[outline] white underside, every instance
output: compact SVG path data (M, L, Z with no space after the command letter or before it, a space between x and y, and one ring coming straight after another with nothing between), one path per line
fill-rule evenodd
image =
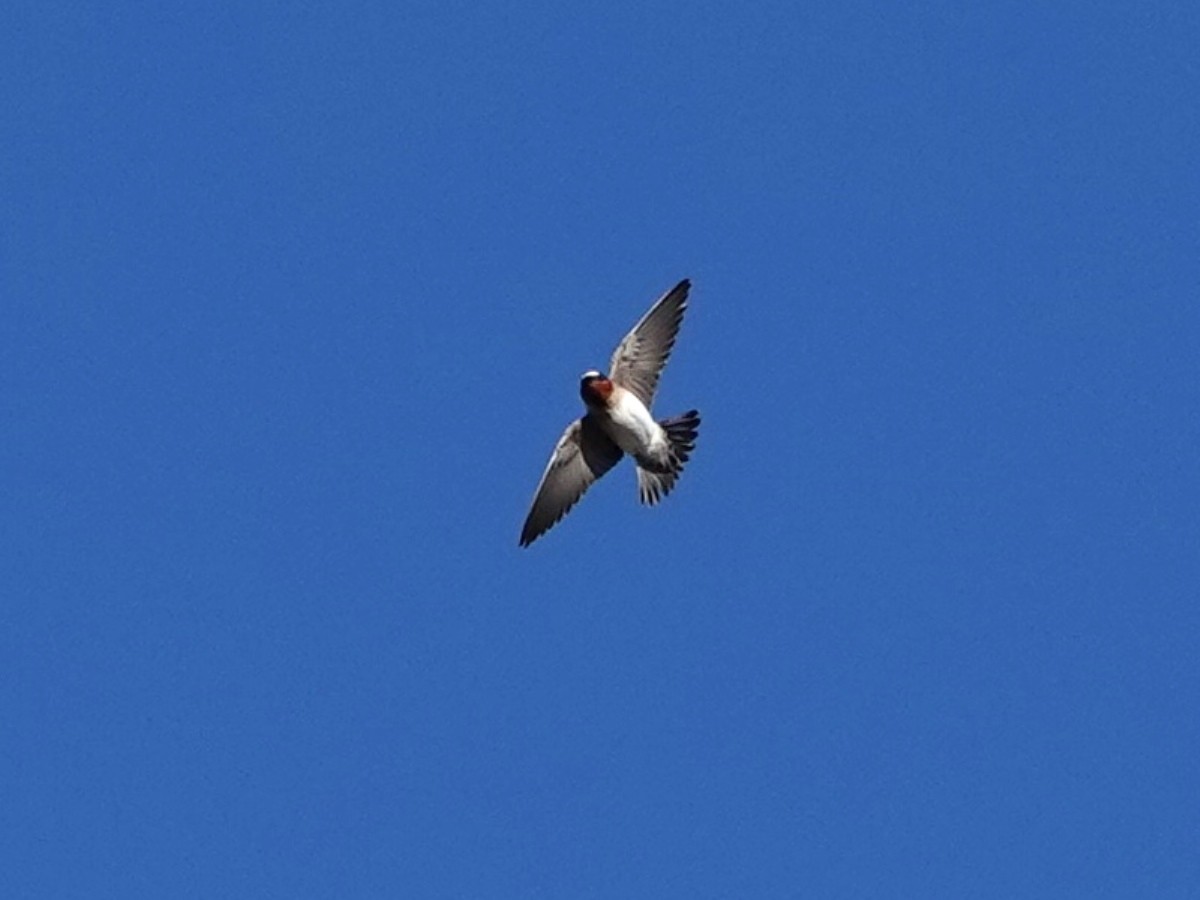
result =
M602 426L612 440L626 453L636 457L660 458L668 450L668 441L665 431L653 418L650 412L637 396L625 389L614 394L612 405L607 410L607 417L600 417Z

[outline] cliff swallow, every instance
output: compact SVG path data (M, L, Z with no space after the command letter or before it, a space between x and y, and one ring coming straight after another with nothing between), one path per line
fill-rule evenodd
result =
M640 501L652 506L671 491L695 446L700 417L696 410L657 422L650 411L658 380L672 349L686 308L690 282L685 279L660 298L617 346L610 362L610 375L592 369L581 376L580 393L588 412L568 426L557 444L540 481L520 537L520 546L528 546L563 517L585 491L627 453L635 460Z

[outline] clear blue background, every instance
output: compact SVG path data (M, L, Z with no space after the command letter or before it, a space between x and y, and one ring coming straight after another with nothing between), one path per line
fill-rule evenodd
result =
M0 893L7 897L1194 897L1200 895L1200 477L1200 63L1200 8L1193 4L477 4L43 4L6 6L1 29L0 352ZM653 511L640 508L627 462L529 551L516 543L533 489L562 426L579 413L577 375L598 365L657 295L684 276L694 279L692 304L656 410L702 409L700 446L675 494Z

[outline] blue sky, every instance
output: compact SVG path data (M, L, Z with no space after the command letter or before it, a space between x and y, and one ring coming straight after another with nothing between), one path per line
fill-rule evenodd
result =
M434 4L19 4L6 9L0 29L0 243L3 556L0 577L0 893L15 897L1195 897L1200 890L1199 478L1200 12L1189 4ZM561 524L526 551L516 541L534 487L561 428L581 411L576 388L661 291L691 277L693 300L655 410L702 410L700 445L675 493L655 510L640 508L628 462L607 476Z

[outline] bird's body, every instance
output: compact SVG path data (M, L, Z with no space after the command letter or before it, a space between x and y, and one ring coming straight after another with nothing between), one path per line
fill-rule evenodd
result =
M669 463L669 444L665 430L654 419L644 403L634 394L609 382L610 387L602 391L590 386L581 391L589 411L605 434L624 452L648 467L661 468ZM597 373L596 380L607 380Z
M657 381L671 351L686 304L690 284L686 279L658 300L618 346L612 358L610 377L592 369L581 376L580 393L588 412L569 426L560 439L541 480L521 535L521 546L527 546L559 520L593 483L627 454L636 461L640 499L651 506L672 489L694 447L700 417L694 410L669 420L656 421L650 411Z

